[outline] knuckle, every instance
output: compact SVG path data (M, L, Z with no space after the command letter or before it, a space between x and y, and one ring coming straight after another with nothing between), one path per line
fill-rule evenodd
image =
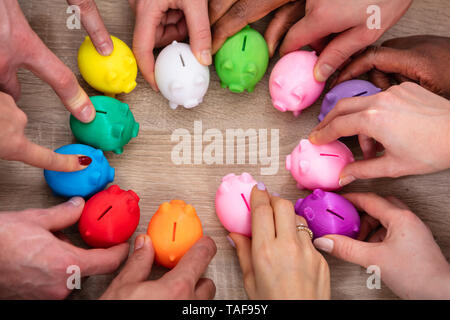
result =
M202 40L209 40L211 37L211 32L209 28L207 27L202 27L197 30L196 29L195 36L196 38Z
M78 5L82 13L86 13L91 12L96 9L96 6L94 1L92 0L76 0L78 1L74 1L73 0L74 4Z
M294 207L292 203L292 202L289 201L284 199L282 199L278 201L276 205L276 210L278 210L284 213L293 213L294 211Z
M57 77L57 79L55 83L57 87L57 89L59 89L63 90L69 88L75 83L76 83L76 79L74 75L71 71L66 65Z
M266 215L271 213L271 209L269 205L264 204L260 204L255 207L254 212L255 215Z
M231 16L238 19L244 19L247 15L248 8L249 6L247 0L242 0L244 1L239 1L235 3L232 7L229 12L230 16Z
M175 299L189 298L190 294L192 291L192 287L190 281L189 281L185 278L180 278L176 280L175 280L172 285L172 291Z
M205 245L201 245L196 248L197 259L199 259L201 261L209 260L212 255L212 250L209 246Z

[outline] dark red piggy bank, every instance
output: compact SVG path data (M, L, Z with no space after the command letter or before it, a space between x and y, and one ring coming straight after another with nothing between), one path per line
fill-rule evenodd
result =
M81 236L86 243L93 247L100 248L107 248L127 241L133 234L139 223L140 217L139 198L137 194L131 190L125 191L116 185L112 185L107 189L96 194L87 201L79 221L79 229Z

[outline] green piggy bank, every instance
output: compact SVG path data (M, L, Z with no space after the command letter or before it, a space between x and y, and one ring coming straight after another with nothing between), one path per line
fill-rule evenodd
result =
M269 59L269 53L267 43L261 34L249 26L247 26L227 40L215 56L215 65L216 71L221 81L221 86L225 88L229 87L230 91L240 93L246 89L249 93L253 91L255 86L262 78L267 70Z
M96 111L96 117L91 123L82 123L74 117L70 115L70 126L73 133L78 142L106 151L112 151L119 155L123 152L123 146L127 144L130 140L138 135L139 129L139 124L135 121L134 117L127 104L123 103L116 99L105 96L95 96L90 98Z

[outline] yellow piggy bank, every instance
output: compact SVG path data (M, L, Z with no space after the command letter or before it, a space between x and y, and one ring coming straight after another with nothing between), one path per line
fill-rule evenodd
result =
M95 89L107 95L111 96L122 93L129 93L136 87L137 67L136 60L130 48L122 41L116 37L111 36L114 46L114 50L110 56L102 56L96 50L90 38L87 36L80 47L78 54L78 63L81 74L87 83Z

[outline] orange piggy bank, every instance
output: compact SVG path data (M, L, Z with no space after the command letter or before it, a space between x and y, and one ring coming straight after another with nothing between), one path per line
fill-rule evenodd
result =
M155 251L156 259L157 263L168 268L173 268L187 251L193 246L195 242L201 238L203 234L201 223L193 206L190 205L181 200L172 200L170 203L166 202L161 205L150 221L147 232L152 240Z

